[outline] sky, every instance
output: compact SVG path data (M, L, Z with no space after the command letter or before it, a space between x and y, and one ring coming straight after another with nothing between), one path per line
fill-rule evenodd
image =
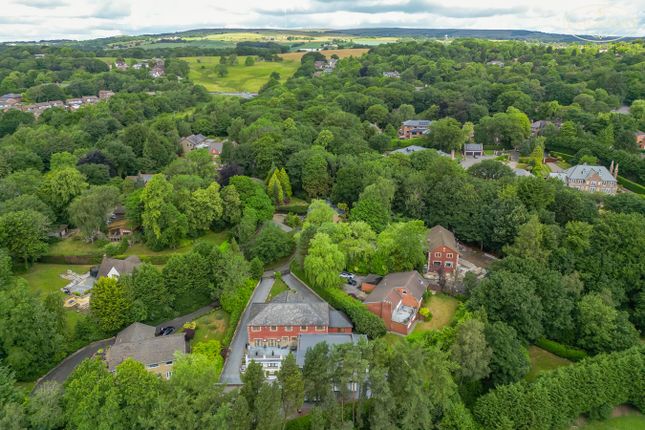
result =
M571 34L613 35L645 36L645 0L382 0L0 0L0 41L62 39L89 39L107 36L170 32L199 28L251 28L330 29L384 27L496 29L522 29Z

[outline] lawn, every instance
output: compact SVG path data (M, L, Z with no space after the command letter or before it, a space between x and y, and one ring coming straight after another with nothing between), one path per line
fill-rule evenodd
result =
M60 277L60 275L65 273L68 269L73 271L78 274L84 274L89 270L90 266L86 265L43 264L41 263L35 263L27 272L18 275L26 280L32 289L42 294L54 292L59 292L62 298L64 294L59 290L70 282Z
M125 252L125 255L151 256L181 254L189 251L196 242L203 241L213 244L218 245L224 242L228 239L228 231L218 232L209 231L204 235L195 239L183 239L177 248L171 248L159 251L154 251L150 249L143 243L139 243L132 246ZM47 255L57 255L68 256L77 255L81 256L96 255L101 253L101 248L95 243L88 243L82 240L78 240L76 235L55 243L49 249Z
M458 300L450 296L443 294L438 294L430 296L424 303L423 306L429 308L432 315L431 321L421 321L417 322L414 332L419 332L431 330L438 330L449 324L452 320L459 304Z
M531 344L528 349L531 366L529 372L525 378L528 381L534 381L540 373L570 364L572 363L569 360L559 357L545 350Z
M596 422L591 422L578 428L586 430L639 430L645 428L645 416L639 414L637 415L631 415L609 418L608 420Z
M292 76L300 65L299 60L289 59L279 62L256 61L253 66L244 66L245 56L238 57L238 65L228 66L228 74L223 77L219 76L217 70L220 57L216 56L208 57L187 57L182 59L189 63L190 67L189 77L194 83L203 85L208 91L235 92L257 92L266 83L273 72L279 73L282 81Z
M271 289L267 298L267 302L271 301L272 299L281 293L289 290L289 288L286 284L282 279L277 279L277 277Z
M224 311L220 309L216 309L201 317L196 320L196 328L195 335L192 341L193 344L197 342L211 340L215 339L221 341L225 333L229 323L229 315Z
M394 346L397 344L405 341L405 337L400 335L388 332L382 338L385 342L387 344L390 346Z

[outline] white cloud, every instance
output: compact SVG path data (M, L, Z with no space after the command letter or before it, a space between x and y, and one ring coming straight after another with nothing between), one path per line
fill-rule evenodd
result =
M626 35L645 35L645 0L590 0L569 0L565 2L558 0L485 0L462 0L458 2L451 0L270 0L86 0L2 0L3 5L0 20L0 40L32 40L65 38L85 39L115 35L178 31L193 28L325 28L331 29L386 26L390 27L431 28L525 29L549 32Z

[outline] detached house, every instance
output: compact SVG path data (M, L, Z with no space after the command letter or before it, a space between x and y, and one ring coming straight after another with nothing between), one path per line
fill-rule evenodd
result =
M430 229L427 237L428 247L428 271L440 272L438 271L452 272L458 267L459 261L459 249L453 233L441 226L437 225Z
M554 177L563 181L568 187L577 189L581 191L594 192L601 192L607 194L615 194L617 190L617 181L614 175L617 176L618 164L614 167L613 162L609 171L605 166L578 165L574 166L562 172L556 173L551 173L549 177Z
M636 142L639 147L641 150L645 150L645 132L641 131L637 131L635 134L635 136Z
M398 132L399 135L399 139L408 139L421 136L429 133L429 129L433 121L427 120L405 120L401 125Z
M387 330L406 335L410 332L413 324L416 320L417 313L422 304L423 296L428 286L428 282L416 271L389 273L373 288L363 303L367 306L368 310L381 318L384 322Z
M155 336L156 332L155 327L136 322L132 324L120 332L117 336L114 344L107 350L105 358L110 372L115 372L118 365L128 358L131 358L142 363L148 372L156 374L165 379L170 379L176 352L188 353L184 333L165 336Z
M104 277L117 278L125 274L130 274L142 263L138 256L130 256L123 260L111 258L104 256L98 270L97 279Z
M300 336L306 335L321 336L321 341L331 334L343 334L351 336L352 330L352 324L343 313L333 309L325 302L307 302L298 292L288 291L276 296L270 303L255 303L251 305L249 322L247 326L248 342L244 365L248 366L251 360L261 364L268 379L273 379L281 367L281 363L287 355L298 347Z
M217 156L221 155L223 149L224 141L216 141L212 139L206 137L201 134L193 134L185 137L180 140L180 145L184 154L196 149L207 149L212 156Z

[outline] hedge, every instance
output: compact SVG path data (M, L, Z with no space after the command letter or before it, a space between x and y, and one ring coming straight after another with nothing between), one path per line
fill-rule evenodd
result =
M563 159L563 160L568 161L570 160L575 156L565 153L553 151L549 151L549 154Z
M276 212L285 213L291 213L299 215L304 215L307 213L309 206L306 204L288 204L286 205L278 206L276 210Z
M582 350L562 344L556 341L551 340L544 338L540 338L534 344L539 347L560 357L568 359L572 361L579 361L589 356L586 351Z
M640 194L645 194L645 187L635 182L631 181L630 180L619 175L618 178L618 183L624 187L625 188L635 193Z
M308 282L303 270L298 267L294 260L291 265L291 270L294 275L303 281L322 298L330 304L334 308L342 311L352 320L355 330L359 333L365 334L370 338L374 339L383 336L387 331L383 320L369 311L360 301L350 296L340 289L336 288L319 288Z
M220 300L223 310L229 314L229 323L221 343L223 347L228 347L236 330L242 314L252 296L254 290L258 284L258 281L252 279L248 279L243 286L228 290L221 295Z
M614 406L628 403L645 412L645 347L639 346L628 350L585 359L578 363L543 373L534 383L521 382L501 386L479 398L474 409L475 415L482 427L487 429L548 430L568 428L575 419L583 414L597 415L599 411L604 411Z

